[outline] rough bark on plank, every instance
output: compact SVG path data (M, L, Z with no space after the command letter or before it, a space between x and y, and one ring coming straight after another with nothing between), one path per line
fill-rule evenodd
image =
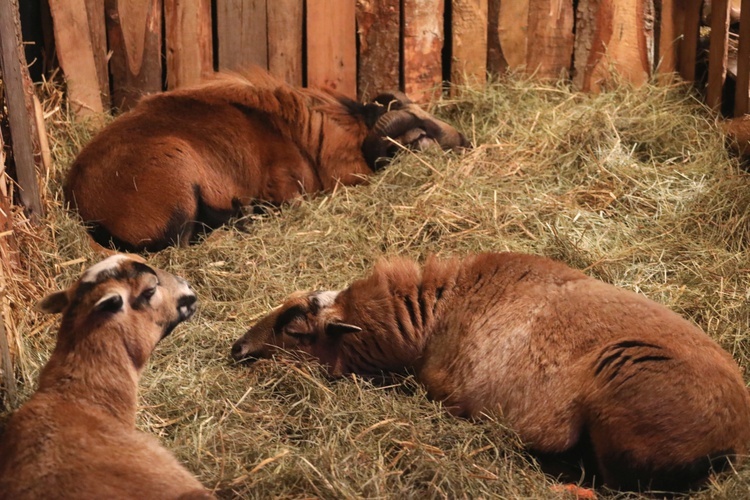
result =
M696 77L696 65L701 12L701 6L702 0L684 0L676 3L675 7L680 12L679 16L683 21L681 32L682 38L680 45L678 67L681 76L685 81L690 82L694 81Z
M198 83L213 72L212 24L211 9L211 0L164 0L167 88L171 89L190 85Z
M271 73L282 78L287 82L296 86L303 85L303 76L304 0L275 0L268 3L267 10L268 21L267 25L268 33L268 68Z
M357 0L356 5L357 32L359 37L358 80L359 99L373 97L379 92L399 89L400 49L400 0Z
M498 16L498 36L500 45L509 69L518 70L525 67L527 60L527 50L529 39L528 27L529 13L529 0L519 0L510 2L501 0Z
M712 4L711 27L708 68L708 79L706 100L708 105L715 109L719 109L721 105L723 89L726 75L728 48L729 18L729 4L727 0L714 0Z
M162 0L141 0L137 2L124 0L105 0L105 9L106 13L109 45L111 50L110 68L112 77L113 97L113 105L121 110L129 109L144 95L162 91L161 33L162 29Z
M569 76L572 58L574 39L573 26L575 17L572 0L530 0L529 5L528 20L528 36L527 61L526 66L527 72L541 79L556 79Z
M742 116L750 111L750 52L750 0L742 0L741 6L740 17L739 39L737 73L734 116L737 117Z
M307 40L307 82L309 86L331 88L353 98L357 96L356 85L356 34L355 3L350 0L327 0L329 1L316 3L314 9L308 5L306 22Z
M102 7L101 11L102 17L97 20L95 14L88 11L89 5L96 3L84 0L48 0L53 21L56 50L60 66L66 79L68 101L76 118L100 118L104 110L109 108L108 97L108 88L105 93L103 83L108 87L108 80L106 72L102 75L101 61L105 58L106 45L95 46L94 36L100 44L99 31L104 31L105 22Z
M653 27L653 0L582 0L578 3L574 62L575 68L574 84L581 90L597 92L614 80L619 79L639 86L648 81L653 65L654 34Z
M216 0L217 31L218 49L218 66L220 70L242 71L254 65L268 69L268 42L267 19L267 0Z
M30 220L36 223L44 215L40 197L37 174L35 152L39 149L34 140L36 132L34 127L33 86L29 77L21 42L21 32L18 7L18 0L0 0L0 71L3 77L11 136L13 156L15 163L20 199Z
M444 2L440 0L403 0L402 5L403 29L403 41L402 66L403 90L415 102L425 103L433 99L441 93L440 87L442 80L442 52L444 41Z
M487 64L487 25L488 5L487 0L452 0L452 17L451 21L452 39L451 83L462 85L482 85L486 82Z
M108 47L107 36L105 6L103 0L84 0L86 5L86 11L88 18L89 33L93 51L94 58L94 62L98 79L100 92L104 109L108 111L111 106Z

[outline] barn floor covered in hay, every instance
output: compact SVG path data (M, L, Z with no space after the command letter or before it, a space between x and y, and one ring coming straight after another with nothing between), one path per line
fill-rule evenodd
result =
M466 155L404 153L366 186L339 189L262 216L250 216L211 234L202 244L147 256L152 263L189 279L200 298L200 311L158 347L141 382L139 428L158 436L203 483L224 498L573 498L557 490L498 417L474 423L451 417L410 378L383 386L355 377L330 381L319 367L287 359L236 366L229 357L230 345L259 317L296 289L337 289L364 275L382 255L405 255L422 260L429 254L460 255L468 252L514 250L551 256L609 283L642 293L693 320L730 352L745 371L750 365L750 178L727 153L712 114L682 87L621 88L599 95L582 95L564 86L548 86L510 78L480 91L467 90L434 106L435 113L463 130L477 147ZM91 136L85 127L71 123L58 93L53 92L45 102L54 163L45 188L47 217L37 229L18 221L16 231L25 267L5 288L19 391L13 398L4 392L6 406L0 422L34 390L36 377L52 348L59 319L36 314L29 305L52 289L67 286L88 265L100 258L91 248L80 222L62 208L61 179L77 151ZM750 492L750 465L720 476L695 498L743 498ZM601 491L600 498L618 497L617 493Z

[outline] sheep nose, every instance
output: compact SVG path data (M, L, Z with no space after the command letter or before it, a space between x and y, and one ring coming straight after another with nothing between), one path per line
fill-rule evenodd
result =
M178 299L177 308L180 316L180 320L184 321L185 320L190 318L195 312L197 308L197 296L192 293L188 295L184 295Z
M240 341L233 344L231 351L231 356L235 361L239 361L243 359L245 355L245 350L243 345Z

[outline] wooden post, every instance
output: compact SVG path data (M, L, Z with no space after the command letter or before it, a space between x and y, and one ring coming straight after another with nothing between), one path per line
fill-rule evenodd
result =
M451 83L457 84L482 85L486 82L487 64L487 28L488 0L452 0L452 17L451 21L452 37Z
M681 76L685 81L690 82L695 81L696 62L698 46L698 40L700 24L702 0L684 0L676 2L675 6L679 12L678 16L683 19L682 32L682 38L679 51L679 71Z
M509 69L518 70L525 67L527 60L527 49L529 38L528 28L529 26L529 0L519 0L510 2L501 0L499 8L497 25L499 43L502 49L503 55Z
M654 17L653 0L580 0L577 13L577 30L574 61L575 69L574 84L582 91L600 91L604 85L612 81L614 76L610 70L614 70L622 79L636 85L640 85L648 81L653 65L654 33L653 29Z
M680 10L676 9L675 0L657 0L658 10L658 18L656 21L658 28L658 47L655 71L660 75L661 80L668 80L672 78L677 69L677 61L680 35L679 37L681 19L679 17Z
M357 30L359 37L358 84L359 98L373 97L379 92L384 91L395 90L399 88L400 53L400 0L357 0L356 5Z
M165 22L165 33L167 76L167 88L172 89L198 83L213 72L212 22L211 11L211 0L164 0Z
M488 44L487 65L489 74L499 74L503 73L508 69L508 65L500 39L500 13L502 8L509 3L513 5L526 2L509 2L498 0L488 0Z
M218 66L220 70L243 71L254 65L268 69L267 0L216 0L217 31L218 47Z
M440 85L443 78L442 52L444 41L444 0L402 0L403 40L403 51L401 59L403 84L403 90L414 101L423 103L431 100L441 93Z
M38 146L34 142L35 132L33 124L34 109L33 104L33 89L23 54L18 6L18 0L0 0L0 70L3 76L8 112L8 119L10 127L13 153L16 167L17 180L20 188L20 199L31 221L36 222L44 215L40 197L35 158L35 150Z
M105 0L105 5L109 44L111 52L110 67L112 77L113 97L113 105L122 110L129 109L144 95L162 91L161 33L162 29L162 0Z
M749 109L750 77L750 0L742 0L740 14L740 21L737 74L734 117L739 117L748 113Z
M306 26L307 30L307 82L309 86L326 87L334 89L352 98L356 97L356 35L355 2L351 0L328 0L323 2L308 3Z
M573 50L574 38L573 27L575 14L572 0L532 0L529 2L528 25L527 72L541 79L556 79L569 76Z
M106 64L105 21L103 3L90 0L48 0L54 27L55 46L60 66L66 78L68 101L76 118L91 118L100 119L105 109L109 110L109 81Z
M728 47L729 17L729 5L728 0L713 0L712 4L711 29L709 51L707 97L706 98L708 106L718 110L721 105L723 88L726 75Z
M287 82L296 86L302 86L304 82L303 59L304 0L274 0L268 3L267 10L268 20L267 24L268 34L268 68L271 73L282 78Z

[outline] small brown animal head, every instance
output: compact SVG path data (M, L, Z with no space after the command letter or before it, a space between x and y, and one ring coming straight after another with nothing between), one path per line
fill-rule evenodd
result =
M88 268L79 279L68 289L52 293L40 301L36 308L47 313L63 313L57 348L70 353L81 343L107 336L108 343L119 336L136 368L140 370L159 341L170 333L180 323L190 318L196 310L197 298L185 280L161 270L150 267L139 256L116 254Z
M399 147L391 142L388 138L406 147L417 150L424 150L438 148L445 150L461 151L472 146L470 142L455 128L425 111L401 92L394 92L385 94L381 94L374 99L372 105L379 107L381 114L372 127L370 133L363 143L362 151L368 164L375 167L380 166L377 158L391 158L397 151Z
M282 305L260 320L233 344L231 351L232 358L237 361L269 358L279 351L295 351L305 353L317 359L324 364L332 364L332 358L337 351L336 346L344 334L361 332L361 328L341 322L341 308L335 302L339 292L333 291L316 291L314 292L296 292L288 297Z

